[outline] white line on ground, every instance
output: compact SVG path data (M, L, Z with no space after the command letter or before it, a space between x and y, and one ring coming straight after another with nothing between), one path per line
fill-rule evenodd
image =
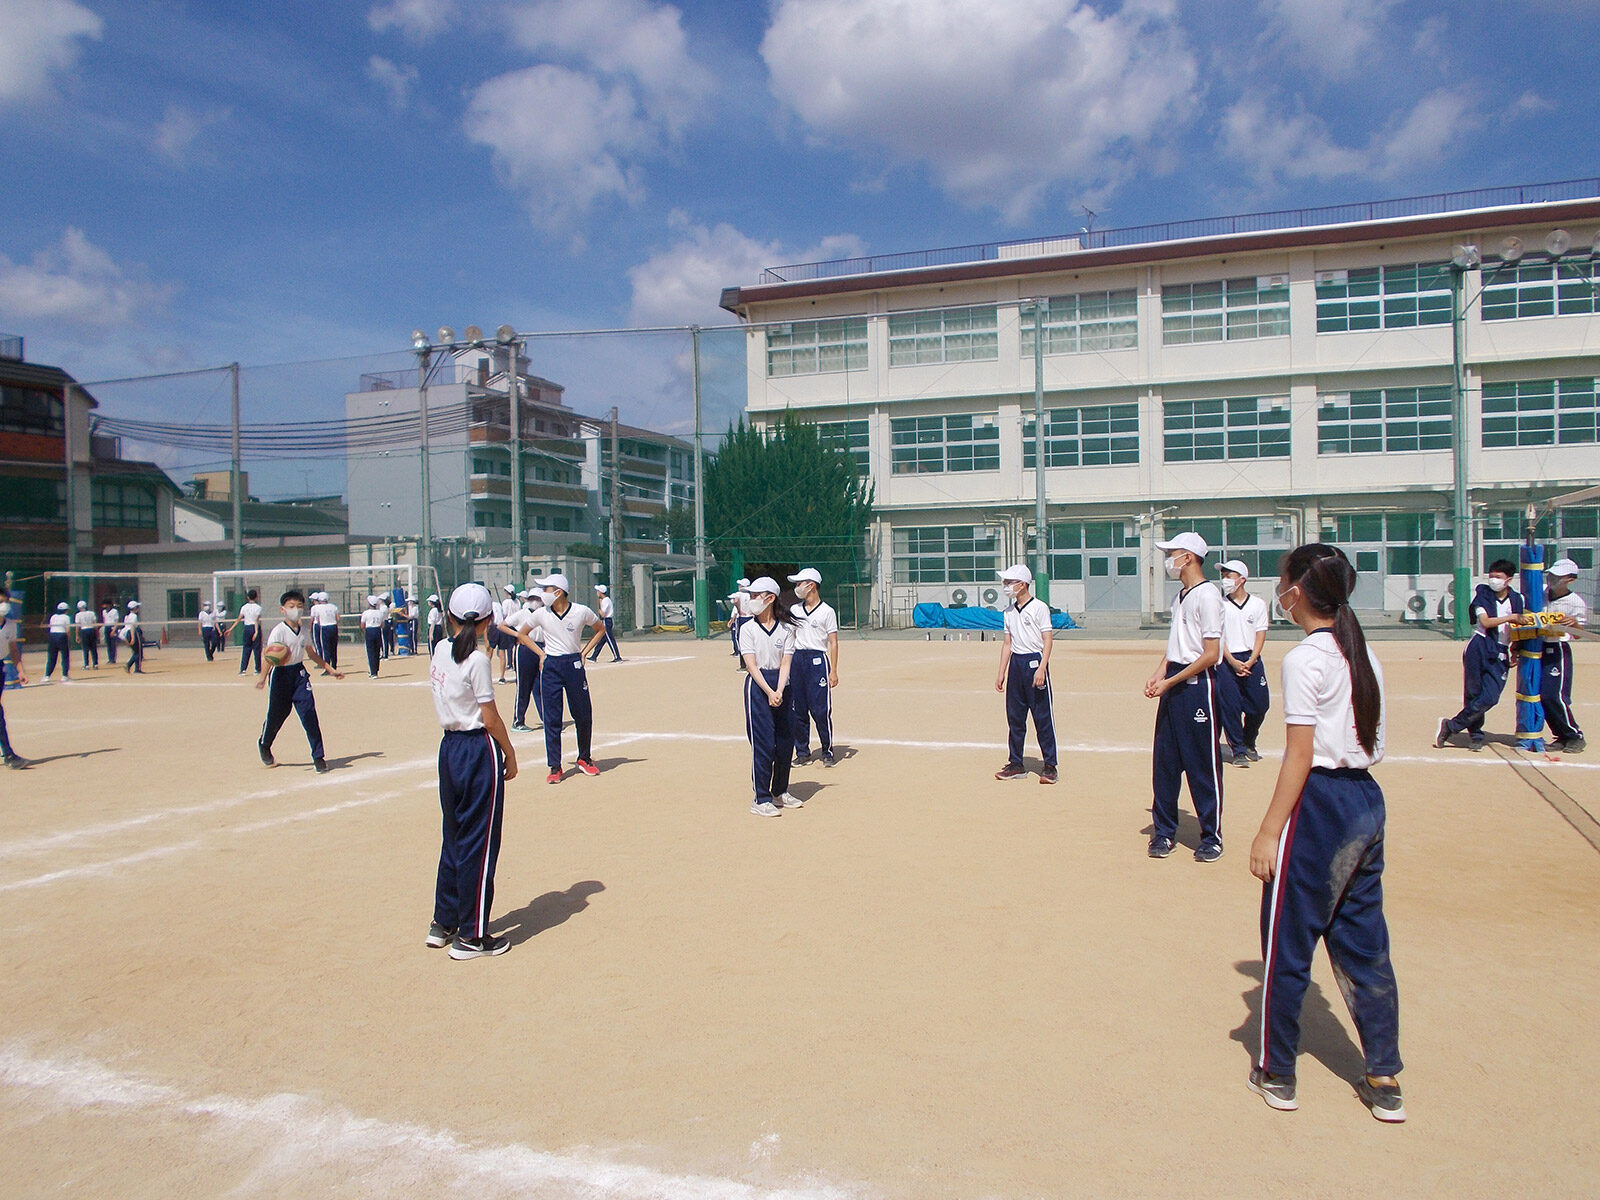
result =
M199 848L201 844L199 838L158 847L112 859L65 868L29 878L0 883L0 892L7 892L41 886L69 878L106 875L129 866Z
M210 1123L209 1136L249 1138L255 1161L245 1170L261 1194L311 1194L320 1180L357 1178L363 1195L415 1195L423 1188L443 1194L555 1195L640 1200L847 1200L861 1191L817 1182L772 1186L701 1175L677 1175L606 1159L598 1154L554 1153L519 1144L477 1144L452 1131L363 1117L345 1108L288 1092L254 1099L217 1093L197 1096L87 1059L42 1057L16 1041L0 1048L0 1083L32 1102L80 1112L83 1123L111 1116L107 1109L149 1113L159 1118L187 1117Z

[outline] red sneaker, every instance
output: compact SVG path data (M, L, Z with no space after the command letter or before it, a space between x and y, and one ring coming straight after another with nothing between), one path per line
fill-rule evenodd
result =
M579 758L576 762L577 769L587 776L596 776L600 773L599 769L592 760Z
M562 772L558 770L551 770L547 777L547 784L557 784L562 782L563 776Z

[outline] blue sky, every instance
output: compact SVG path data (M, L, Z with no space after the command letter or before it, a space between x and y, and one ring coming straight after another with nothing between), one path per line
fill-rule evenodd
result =
M645 0L283 0L262 4L103 0L0 0L0 330L26 335L29 355L89 379L226 362L268 363L403 351L411 327L513 324L526 331L725 321L716 296L770 264L1076 231L1090 206L1099 227L1582 176L1600 173L1594 69L1600 0L1428 3L1393 0L1125 0L785 0L668 4ZM584 411L602 411L608 389L578 369Z

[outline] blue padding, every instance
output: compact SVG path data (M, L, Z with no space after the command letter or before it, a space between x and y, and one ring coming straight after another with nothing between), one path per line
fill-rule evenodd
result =
M994 630L1002 630L1004 626L1002 613L997 610L980 607L947 608L936 603L922 603L913 608L913 625L918 628L940 628ZM1052 615L1052 628L1057 629L1074 629L1078 627L1068 613L1056 610Z

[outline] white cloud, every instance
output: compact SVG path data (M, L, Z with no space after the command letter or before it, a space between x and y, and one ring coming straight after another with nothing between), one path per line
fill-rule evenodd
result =
M105 328L130 324L146 310L163 305L173 292L172 286L153 284L119 267L107 252L91 243L81 230L68 226L59 243L37 253L30 264L17 263L0 253L0 313L13 322L62 322L80 326Z
M72 0L0 0L0 104L36 99L48 95L50 74L73 67L81 47L81 38L100 38L104 23L98 15Z
M966 204L996 207L1014 221L1030 215L1053 184L1094 184L1122 176L1162 139L1191 118L1198 70L1168 3L1129 3L1105 17L1078 0L995 0L978 7L965 0L778 0L761 48L776 96L798 113L818 140L837 140L871 154L886 152L893 163L927 163L944 190Z
M1395 177L1420 168L1430 167L1442 160L1464 136L1480 127L1484 121L1469 91L1462 89L1438 89L1423 97L1409 114L1374 139L1377 174L1386 177Z
M187 158L197 138L208 129L227 120L232 111L225 108L214 108L197 112L176 104L169 104L163 118L154 131L152 142L158 153L170 162L181 165Z
M637 0L543 0L513 10L512 27L521 47L539 56L562 58L562 63L543 62L490 79L473 91L464 125L469 139L489 147L500 170L525 196L534 220L551 230L569 226L600 203L610 200L636 204L644 197L643 164L666 153L687 125L699 114L712 87L711 76L689 56L678 9Z
M373 55L368 59L367 78L385 90L391 108L397 111L405 109L409 103L410 93L418 78L418 70L415 66L397 64L384 57Z
M636 326L650 326L727 323L731 318L718 304L723 287L754 284L763 268L779 264L858 256L865 252L860 238L849 234L833 235L808 248L785 247L782 243L756 241L725 222L710 228L692 223L681 211L669 216L669 228L678 240L627 271L632 287L630 322Z
M1381 46L1388 17L1397 0L1260 0L1260 6L1270 22L1268 39L1279 51L1287 50L1320 73L1330 77L1346 77L1363 66L1371 66L1371 56Z
M387 0L373 5L368 14L368 25L374 32L381 33L396 30L413 41L424 42L444 31L455 15L455 0Z

